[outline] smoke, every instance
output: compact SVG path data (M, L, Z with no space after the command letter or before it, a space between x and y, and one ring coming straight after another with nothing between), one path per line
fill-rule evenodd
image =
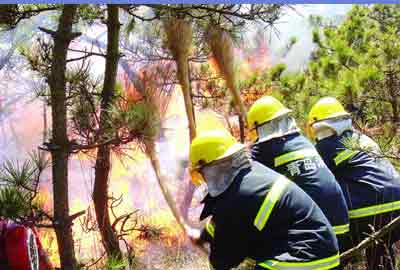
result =
M28 151L35 149L42 143L43 121L43 103L37 100L33 100L35 88L43 82L32 73L26 70L26 63L18 53L17 48L20 44L29 45L32 41L33 33L37 32L38 25L54 29L55 23L46 13L11 32L0 35L0 74L2 79L0 91L0 162L7 158L23 159ZM298 70L305 66L312 50L311 29L307 19L310 14L326 16L342 16L350 9L350 5L302 5L295 7L296 11L290 10L277 26L279 37L263 29L257 29L250 34L248 40L255 53L243 54L243 58L249 55L255 58L248 61L247 65L251 71L268 68L272 63L285 62L291 70ZM115 198L123 194L124 200L118 213L139 209L143 215L156 215L160 213L167 216L170 222L173 218L167 208L148 159L139 151L132 150L131 155L134 159L120 159L114 156L110 179L110 192ZM189 140L183 100L176 88L167 113L167 119L163 124L162 136L157 143L157 149L162 171L170 180L168 184L177 199L183 186L182 160L187 160ZM91 204L91 197L94 178L94 158L80 155L71 157L69 167L71 213L87 209ZM106 39L104 26L94 25L92 29L86 31L75 43L76 48L92 47L104 52ZM80 258L87 257L95 250L96 254L101 254L98 235L88 235L79 230L79 223L74 226L77 242L81 245L78 251ZM123 57L120 62L120 70L127 74L132 82L137 81L138 73ZM104 58L94 57L92 65L94 74L100 76L104 71ZM285 56L282 51L293 35L299 40ZM49 173L44 180L45 190L51 193L50 176ZM48 203L50 209L52 204L49 198ZM268 43L268 50L264 43ZM251 35L258 37L253 39Z
M276 33L273 29L269 29L265 34L265 38L269 40L269 44L271 51L272 60L273 64L284 63L287 65L289 71L298 71L305 67L309 59L311 53L314 47L312 40L312 27L309 22L310 15L322 16L323 18L332 19L336 21L341 21L347 12L351 9L351 5L331 4L327 5L317 4L311 5L297 5L293 6L293 9L289 9L285 16L282 17L276 26ZM292 37L296 37L297 41L291 48L287 54L285 54L286 46L289 44Z

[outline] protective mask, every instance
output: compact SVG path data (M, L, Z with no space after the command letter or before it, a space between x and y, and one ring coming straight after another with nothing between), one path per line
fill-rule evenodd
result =
M250 167L250 161L249 156L246 149L242 149L228 158L205 166L201 170L201 172L206 181L209 193L211 197L216 197L223 193L232 183L234 179L242 169Z
M275 138L280 137L297 132L299 132L295 119L293 117L286 115L284 115L284 116L274 119L258 127L257 128L258 137L258 141L261 142L269 140Z
M327 137L331 136L335 134L339 136L345 131L347 130L351 130L353 129L352 124L352 120L349 118L337 118L335 119L328 119L320 121L317 122L312 125L312 127L318 140L321 140Z

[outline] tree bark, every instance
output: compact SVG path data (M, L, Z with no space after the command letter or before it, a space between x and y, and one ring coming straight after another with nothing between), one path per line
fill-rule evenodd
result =
M77 11L77 5L64 5L59 21L58 30L53 34L54 46L52 54L51 73L49 77L49 85L51 93L52 127L52 142L56 147L52 148L51 152L52 160L52 174L54 201L54 222L60 260L62 269L67 270L71 270L76 269L77 264L75 256L72 232L72 223L69 216L68 183L68 161L69 155L67 131L66 83L66 64L67 50L72 39L78 35L72 33L72 28L74 17Z
M108 200L109 175L111 167L111 155L110 146L106 144L99 147L97 153L95 168L95 178L93 194L93 198L97 221L101 235L103 244L107 253L108 257L122 258L122 254L115 231L112 227L109 214ZM103 133L109 128L108 119L109 116L108 111L113 100L116 84L116 79L119 56L119 37L120 27L118 5L107 5L108 18L107 21L107 51L105 73L102 94L100 118L100 123L99 128Z
M391 104L393 116L392 118L393 120L394 127L397 128L397 127L400 123L399 103L398 100L399 97L396 94L393 94L392 98L391 96Z
M387 86L389 90L389 96L390 94L389 101L392 108L392 112L393 130L393 135L396 135L400 122L399 104L398 99L399 97L397 93L398 91L398 84L394 74L390 72L389 77L389 78L387 82Z

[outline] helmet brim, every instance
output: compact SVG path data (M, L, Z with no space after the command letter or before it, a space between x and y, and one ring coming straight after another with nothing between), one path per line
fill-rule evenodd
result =
M290 113L293 112L291 109L285 108L285 110L283 110L276 114L270 119L268 119L268 120L261 123L257 123L257 125L253 125L251 129L250 127L250 130L254 130L258 128L257 127L261 126L277 118L281 117Z
M231 156L232 155L241 150L245 148L246 146L246 145L241 143L237 143L233 145L232 145L222 156L215 160L215 161L224 159Z
M208 163L197 166L192 168L192 169L197 170L201 169L202 167L222 161L229 158L236 153L247 147L245 144L237 143L236 143L230 147L225 153L216 159Z
M333 114L328 117L325 117L321 119L315 120L309 120L309 125L311 126L316 123L322 121L330 119L333 119L348 116L346 117L350 117L351 115L350 113L346 112L339 112L334 114Z

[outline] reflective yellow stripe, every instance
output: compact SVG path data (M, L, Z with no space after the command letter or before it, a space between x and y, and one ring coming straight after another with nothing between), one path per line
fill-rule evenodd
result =
M214 238L215 228L211 221L211 219L207 221L205 228L208 233L209 233L212 238Z
M344 161L352 157L360 151L355 151L347 149L338 154L334 159L336 165L338 165Z
M349 217L352 219L375 215L400 209L400 201L394 201L396 202L391 202L383 204L371 206L363 208L361 208L349 211Z
M337 235L343 234L349 232L350 228L350 225L348 224L343 225L333 226L334 233Z
M287 163L291 161L301 159L307 157L318 156L318 152L314 149L310 148L311 149L303 149L287 153L277 157L274 160L274 166L276 167Z
M275 270L322 270L331 269L337 267L340 263L339 254L335 255L327 258L309 262L282 262L274 260L268 260L259 264L261 266L268 269Z
M280 198L283 192L286 188L289 183L289 180L285 177L282 176L275 180L275 181L271 189L268 193L254 220L254 226L258 228L257 229L261 231L264 227L269 218L270 215L275 205Z

